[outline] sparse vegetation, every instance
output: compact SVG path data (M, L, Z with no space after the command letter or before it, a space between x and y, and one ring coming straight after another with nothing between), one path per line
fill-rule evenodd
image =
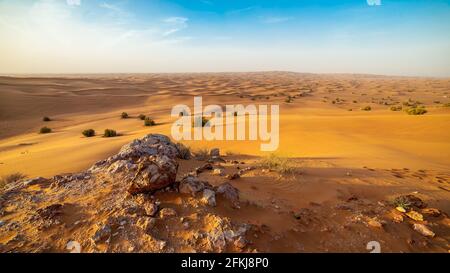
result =
M178 157L181 159L187 160L191 159L192 155L191 152L190 147L186 146L185 145L181 143L177 143L176 145L178 152Z
M25 175L21 173L17 172L18 173L14 173L0 177L0 189L3 189L7 184L15 182L26 178L26 175Z
M95 136L95 130L91 129L86 129L88 130L85 130L81 133L86 137L91 137Z
M293 102L293 98L290 96L288 96L285 101L286 103L290 103Z
M392 202L395 207L400 207L406 209L404 210L408 210L412 205L410 201L405 196L402 196L395 198L393 202Z
M450 107L450 103L446 103L442 105L444 106L442 107Z
M424 108L426 107L412 107L410 108L409 108L405 110L408 115L423 115L427 113L428 111Z
M130 118L129 117L128 113L124 112L121 114L121 118L124 119Z
M398 105L400 106L393 106L389 109L392 111L401 111L402 110L402 106Z
M155 126L156 124L156 122L152 119L150 117L146 117L144 123L145 126Z
M116 137L118 135L116 131L111 129L106 129L104 132L104 137L108 138L112 137Z
M43 121L46 122L50 122L51 120L52 119L46 116L44 118L43 116Z
M205 148L201 148L197 150L194 153L195 159L200 160L204 160L208 159L209 155L209 149Z
M360 109L363 111L371 111L372 110L371 106L367 106Z
M142 114L140 114L138 118L141 120L145 120L146 119L146 115Z
M278 155L271 154L271 155L261 160L260 165L262 168L267 169L278 172L280 174L284 175L289 174L293 174L295 171L295 167L291 164L290 159L277 156Z
M39 132L41 134L47 134L52 132L52 129L47 127L42 127Z

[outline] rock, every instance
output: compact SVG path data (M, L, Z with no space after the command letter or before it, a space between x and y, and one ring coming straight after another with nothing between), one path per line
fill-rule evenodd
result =
M234 246L239 249L242 249L246 247L247 246L247 242L243 236L239 236L234 242Z
M0 226L1 228L4 224L5 226L5 222L1 220L0 221Z
M404 221L404 219L402 215L398 214L394 214L392 218L393 222L398 223L400 223Z
M139 164L138 169L134 178L132 179L130 187L128 189L129 194L135 194L151 192L162 189L175 183L178 168L178 164L175 160L168 157L164 155L160 156L151 156L143 159Z
M175 210L171 208L164 208L160 210L160 217L162 218L166 218L173 217L177 216L177 214Z
M227 179L231 180L235 180L240 178L241 176L240 177L239 173L235 173L231 175L227 175L227 177L226 175Z
M436 234L432 231L426 226L422 224L414 224L413 227L413 229L422 235L426 237L431 237L432 239L435 235Z
M396 207L396 210L403 213L407 213L406 212L405 208L398 206L400 207Z
M36 211L37 215L43 219L51 220L57 216L59 216L62 212L63 205L61 204L54 204L43 208L39 209Z
M110 166L107 170L107 172L111 174L115 174L121 172L128 171L133 171L137 169L137 165L127 160L119 160L110 165Z
M439 217L441 215L441 211L435 208L426 208L421 211L424 214L434 217Z
M192 176L188 176L184 178L183 178L179 185L179 192L181 193L190 194L194 196L205 189L205 183L201 181L197 178Z
M23 182L24 186L31 186L35 185L42 184L49 182L49 180L45 178L41 177L38 177L33 179L27 180Z
M408 216L408 217L416 221L423 221L424 219L423 220L423 215L417 212L412 210L413 211L411 211L405 214Z
M211 157L220 157L220 150L217 148L213 148L215 149L211 149L210 154Z
M112 229L111 228L109 225L106 224L97 229L97 230L92 238L92 239L94 242L95 243L103 242L110 238Z
M224 175L224 170L220 168L215 168L213 171L213 175L222 176Z
M220 185L216 188L217 195L218 194L222 196L226 199L229 200L234 208L240 208L239 203L239 191L229 183L224 183Z
M204 165L195 169L196 174L198 174L202 173L207 170L213 170L213 165L210 163L205 163Z
M216 202L215 193L214 191L209 189L205 189L203 192L203 196L201 200L203 203L213 207L216 206Z
M150 202L146 202L144 205L144 209L147 216L151 217L155 216L158 211L158 205L157 205L154 203Z
M140 217L142 218L139 218L136 224L139 228L140 228L146 233L148 233L155 227L156 223L156 219L154 218L144 217Z
M377 228L382 228L383 226L383 225L379 220L375 218L372 218L368 220L367 223L369 226Z

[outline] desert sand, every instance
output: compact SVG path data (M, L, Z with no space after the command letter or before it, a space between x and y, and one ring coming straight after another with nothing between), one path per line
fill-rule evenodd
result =
M219 204L214 211L235 221L251 223L268 229L264 235L255 235L246 251L307 252L366 252L366 242L379 240L385 252L449 252L450 222L446 215L450 212L450 130L450 97L450 79L395 77L367 75L322 75L281 72L253 73L150 74L31 76L0 77L0 176L20 172L30 178L80 172L87 169L96 162L117 153L121 147L135 139L154 133L169 135L174 119L170 117L171 108L177 104L192 105L194 96L202 96L205 104L280 104L280 146L277 155L288 158L296 170L294 174L284 175L259 167L259 161L269 154L260 152L259 142L241 141L183 142L193 150L219 148L227 163L223 165L227 174L232 174L236 167L233 160L256 168L230 183L238 189L244 204L238 211ZM392 217L396 212L390 203L396 196L413 194L440 212L440 217L425 219L436 234L434 238L424 237L411 227L415 222L407 217L400 223L393 222ZM428 112L424 115L409 115L403 111L391 111L390 107L415 102L425 106ZM201 160L180 161L179 177L204 164ZM224 177L201 173L199 177L215 186L228 180ZM63 252L70 233L61 237L58 242L43 250ZM163 203L179 205L180 197L161 193L158 197ZM7 247L18 232L1 232L0 243ZM137 118L140 113L150 116L157 122L157 126L147 127ZM176 251L192 251L184 246L176 247L169 234L159 234ZM7 207L3 222L20 219L13 208ZM117 130L120 136L113 138L102 138L101 133L108 128ZM99 206L101 198L69 202ZM81 131L92 128L99 134L91 139L82 136ZM92 209L84 218L98 223L105 219L96 218ZM53 129L51 134L37 134L43 125ZM291 213L303 210L308 215L294 218ZM29 245L21 245L20 251L33 251ZM131 118L120 119L121 112L127 112ZM51 201L42 203L38 207L51 206ZM52 121L42 122L44 116L50 117ZM30 190L47 191L45 187ZM134 248L119 251L140 251ZM368 106L372 107L370 111L361 110ZM177 230L181 237L185 235L182 230ZM106 250L87 248L91 251Z

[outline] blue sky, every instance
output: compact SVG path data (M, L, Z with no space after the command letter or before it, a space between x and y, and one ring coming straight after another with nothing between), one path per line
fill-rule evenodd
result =
M161 72L244 71L283 70L322 73L366 73L400 75L450 76L450 1L438 0L381 0L381 5L369 5L367 0L332 1L320 0L280 0L276 1L220 0L175 0L169 1L135 0L0 0L0 53L3 61L0 65L0 73L56 73Z

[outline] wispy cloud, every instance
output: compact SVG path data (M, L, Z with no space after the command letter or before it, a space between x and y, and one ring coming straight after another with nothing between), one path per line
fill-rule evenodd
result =
M188 23L189 19L185 17L169 17L163 20L163 21L165 24L169 29L163 32L163 36L168 36L180 31L188 27Z
M293 17L283 17L273 16L269 16L267 17L262 17L262 22L268 24L272 24L283 23L289 21L293 19Z
M227 15L237 15L242 13L249 12L258 8L257 6L248 6L250 7L240 8L242 9L237 9L226 12Z

